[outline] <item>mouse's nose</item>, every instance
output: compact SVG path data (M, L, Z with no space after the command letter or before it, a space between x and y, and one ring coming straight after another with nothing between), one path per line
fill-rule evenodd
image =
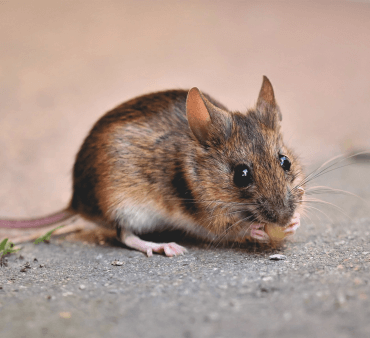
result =
M263 198L258 201L258 206L259 212L261 216L265 221L269 223L273 223L277 224L281 226L285 226L289 222L293 216L295 209L293 205L288 198L283 199L279 199L275 198L272 200L270 200Z

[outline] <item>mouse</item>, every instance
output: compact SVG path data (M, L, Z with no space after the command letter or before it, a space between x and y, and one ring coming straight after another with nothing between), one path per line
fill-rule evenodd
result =
M162 253L169 257L185 254L186 248L176 243L156 243L141 239L141 235L157 231L176 229L210 242L237 242L254 241L264 243L276 243L295 233L300 225L300 210L305 189L303 183L303 168L297 155L284 144L281 131L282 113L276 101L272 83L264 75L256 105L246 111L230 111L222 104L196 87L189 90L166 90L143 95L124 102L106 113L95 123L78 151L73 168L73 193L68 206L63 210L41 218L24 220L10 219L0 220L0 227L15 228L43 227L62 222L78 215L101 226L115 229L118 240L128 247L146 253L149 257L156 253Z

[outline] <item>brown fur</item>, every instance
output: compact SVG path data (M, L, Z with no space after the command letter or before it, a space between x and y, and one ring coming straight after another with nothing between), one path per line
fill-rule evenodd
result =
M229 111L222 105L207 95L194 91L194 98L188 100L198 100L197 105L187 102L188 91L176 90L153 93L136 98L122 104L106 114L97 122L85 140L77 156L74 167L73 194L69 209L103 225L126 229L138 234L168 227L179 228L210 239L219 238L238 240L252 222L286 224L292 217L301 199L297 192L293 189L300 181L302 169L293 152L284 146L280 130L281 113L276 103L271 84L265 77L256 108L243 113ZM240 164L247 164L253 174L253 185L240 189L233 182L233 169ZM284 172L279 163L279 154L288 156L292 164L289 172ZM196 113L190 111L199 109Z

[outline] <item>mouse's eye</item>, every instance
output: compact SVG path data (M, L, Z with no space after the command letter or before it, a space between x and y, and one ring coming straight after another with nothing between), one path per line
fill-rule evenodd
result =
M234 172L234 184L239 187L245 187L251 184L252 182L252 176L250 170L248 166L242 164L235 167Z
M291 163L288 157L284 155L279 155L280 164L284 171L289 171L291 166Z

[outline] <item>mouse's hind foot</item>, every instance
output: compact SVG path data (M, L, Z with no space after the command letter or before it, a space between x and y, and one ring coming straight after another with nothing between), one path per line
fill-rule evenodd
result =
M156 243L148 241L144 241L137 236L127 231L122 231L119 240L128 247L146 253L149 258L153 255L153 252L158 253L164 253L168 257L183 255L188 251L183 247L173 242L169 243Z

